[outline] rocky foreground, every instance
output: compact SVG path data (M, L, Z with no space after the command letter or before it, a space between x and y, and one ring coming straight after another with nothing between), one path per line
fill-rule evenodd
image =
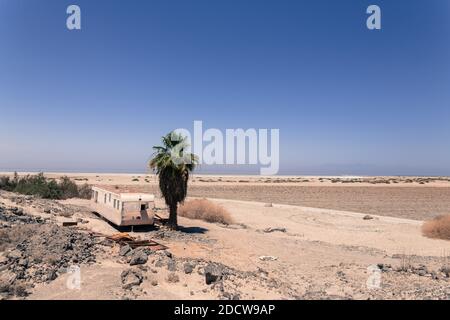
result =
M6 195L17 204L29 205L52 217L46 218L27 214L21 207L0 205L0 299L26 298L37 285L48 284L67 273L71 266L96 266L98 256L102 260L108 259L121 265L123 270L120 274L120 297L124 299L136 299L143 295L143 290L139 287L145 282L154 287L159 285L153 276L162 268L167 275L163 279L168 283L175 284L180 283L180 278L190 276L203 279L204 286L201 292L211 294L218 299L241 299L239 283L245 281L271 288L277 287L276 281L268 278L268 274L263 269L252 272L243 272L219 263L201 259L177 258L168 250L154 251L147 247L131 248L128 244L120 245L106 238L94 233L70 227L64 227L54 221L53 216L71 217L75 209L52 201L39 199L29 196ZM208 239L200 239L194 235L168 230L160 229L153 232L154 239L175 239L179 241L193 241L208 242ZM80 223L86 222L79 218Z
M28 295L31 288L38 283L48 283L54 280L60 275L66 272L69 266L75 264L93 264L96 260L96 252L102 249L91 235L78 232L72 229L59 226L46 219L30 216L24 213L22 209L16 207L8 208L0 205L0 222L1 226L0 235L0 294L2 298L19 297L24 297Z
M333 245L318 241L307 241L302 235L291 232L291 224L286 227L254 228L249 224L226 226L194 222L195 227L174 231L161 227L134 234L141 238L153 239L167 246L167 250L153 250L149 247L132 248L128 245L115 242L93 230L93 226L108 225L83 207L4 192L0 192L0 299L57 298L86 298L82 292L95 291L97 287L107 288L97 295L89 295L88 298L129 299L259 299L264 298L287 299L450 299L450 270L447 257L443 258L411 255L388 255L379 250L362 247ZM67 289L65 283L73 266L80 267L84 278L94 280L83 281L83 288L78 295L66 294ZM383 284L377 289L367 289L368 281L371 276L380 276ZM257 263L252 257L251 251L255 249L275 255L257 255ZM76 226L62 226L60 218L78 222ZM369 271L366 262L377 261ZM376 219L361 219L367 223L375 223ZM245 240L232 242L240 237ZM206 232L191 232L198 229ZM268 207L263 210L274 210Z

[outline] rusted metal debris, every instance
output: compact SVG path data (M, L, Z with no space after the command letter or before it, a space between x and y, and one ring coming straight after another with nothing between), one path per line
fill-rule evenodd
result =
M132 237L127 233L117 233L111 236L110 236L105 237L107 238L114 241L118 242L123 241L132 241L136 239Z
M164 250L169 248L153 240L138 240L127 233L118 233L111 236L107 236L106 238L112 240L121 244L127 244L132 248L134 249L138 247L149 247L150 249L155 251L160 250Z

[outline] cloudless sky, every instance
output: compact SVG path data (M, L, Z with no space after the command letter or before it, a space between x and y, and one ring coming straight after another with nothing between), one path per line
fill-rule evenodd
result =
M154 146L165 133L180 127L192 129L194 120L202 120L205 128L280 128L280 174L371 174L450 175L450 0L371 1L359 0L170 0L129 1L83 0L0 0L0 170L142 172ZM71 4L80 5L82 12L82 31L69 31L66 27L66 7ZM380 5L382 12L382 30L371 31L366 28L366 8L371 4ZM232 168L242 173L250 168ZM214 168L220 172L227 168Z

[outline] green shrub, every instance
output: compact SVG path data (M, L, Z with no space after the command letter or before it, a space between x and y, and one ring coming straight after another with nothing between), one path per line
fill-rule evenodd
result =
M5 176L1 176L3 177L0 177L0 189L10 191L12 191L15 187L12 182L10 178Z
M66 199L79 197L81 198L90 199L91 193L90 186L86 184L79 187L67 177L61 177L60 182L59 183L52 179L45 179L43 172L36 175L29 175L19 178L16 172L12 180L8 177L0 177L0 189L19 193L27 195L34 195L42 198L51 199Z
M62 192L58 185L55 181L47 181L42 172L37 175L32 176L28 175L19 179L16 186L13 191L19 193L27 195L35 195L43 198L54 199L62 199Z
M78 198L87 199L91 199L92 193L92 191L91 186L86 183L78 187Z
M59 185L62 195L61 193L62 198L66 199L71 198L75 198L79 196L79 192L78 187L75 182L74 183L71 179L66 176L60 179L60 181Z
M14 176L12 180L9 176L1 176L0 179L0 188L1 190L12 191L16 188L19 178L17 172L14 172Z

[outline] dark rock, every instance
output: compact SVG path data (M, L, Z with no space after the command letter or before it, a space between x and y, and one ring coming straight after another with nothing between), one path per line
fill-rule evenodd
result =
M378 266L377 267L383 272L387 272L393 270L391 265L390 264L386 264L380 263L376 265Z
M420 276L424 276L427 275L427 271L420 269L422 270L418 270L417 269L416 274Z
M211 263L209 263L205 268L205 281L208 285L218 281L221 279L222 279L223 273L223 269L221 266Z
M170 259L167 264L167 268L168 270L173 272L177 270L176 261L174 259Z
M148 260L148 255L142 250L134 250L131 256L130 263L131 266L141 264L145 264Z
M57 277L57 272L55 270L51 269L47 274L47 281L52 281L56 279Z
M15 215L19 216L23 216L24 212L23 213L23 209L16 207L15 208L14 207L12 211Z
M122 256L127 256L130 252L131 254L132 248L127 244L123 246L122 246L119 252L119 255Z
M190 263L185 263L183 267L184 268L184 272L187 274L191 274L193 272L194 268L194 266Z
M125 289L130 289L135 286L139 286L142 282L143 280L143 276L140 270L128 269L121 273L121 277L122 287Z

